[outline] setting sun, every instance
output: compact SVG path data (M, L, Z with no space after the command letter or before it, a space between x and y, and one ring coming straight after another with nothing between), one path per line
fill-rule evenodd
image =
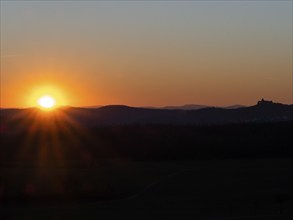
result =
M41 108L46 109L50 109L54 108L54 107L56 104L56 102L54 98L48 95L47 95L40 97L37 102L38 102L38 104Z
M61 106L65 106L68 105L68 99L64 91L60 89L61 88L57 85L48 85L40 84L40 85L32 87L31 90L26 93L26 100L27 106L40 108L43 110L51 110Z

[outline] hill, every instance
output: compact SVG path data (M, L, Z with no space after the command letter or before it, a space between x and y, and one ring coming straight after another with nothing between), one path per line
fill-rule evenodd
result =
M77 123L90 127L114 125L149 124L163 124L186 125L212 125L236 123L263 122L293 121L293 105L287 105L265 101L263 100L253 106L240 108L229 108L231 109L212 107L204 108L196 110L166 109L159 109L139 108L120 105L111 105L98 108L85 108L65 107L61 108L52 115L64 115ZM2 123L9 123L15 120L26 120L33 115L45 115L37 109L1 109L1 119Z

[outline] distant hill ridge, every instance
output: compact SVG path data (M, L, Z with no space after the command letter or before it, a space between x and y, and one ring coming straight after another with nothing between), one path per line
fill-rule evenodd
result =
M161 107L147 106L137 107L139 108L156 109L160 109L181 110L195 110L205 108L215 107L213 106L206 105L192 104L184 104L186 105L178 106L165 106ZM220 108L230 109L234 109L246 107L247 106L236 104L234 105L221 107L219 106L216 106ZM127 106L125 105L108 105L104 106L100 105L95 105L97 106L84 106L81 108L99 108L109 106Z
M58 109L73 120L83 125L93 127L98 126L119 125L142 124L164 124L185 125L189 124L200 125L207 125L233 123L260 122L289 121L293 121L293 105L287 105L270 101L261 100L254 106L238 108L225 108L213 107L201 108L196 110L168 109L157 109L145 108L131 107L123 105L111 105L98 108L87 108L65 107ZM32 111L40 111L37 109L2 109L0 114L1 122L8 122L17 117L25 119Z
M167 106L162 108L165 109L173 109L190 110L196 110L206 108L211 108L212 106L205 105L191 104L185 104L187 105L179 106ZM242 108L246 106L242 105L236 104L237 105L233 105L224 107L219 107L217 108L233 109Z

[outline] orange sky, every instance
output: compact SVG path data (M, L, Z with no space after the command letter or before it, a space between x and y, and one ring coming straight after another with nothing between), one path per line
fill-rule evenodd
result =
M59 2L38 1L10 2L1 0L1 107L27 107L36 105L37 97L45 93L53 93L59 101L59 105L88 106L115 104L122 104L134 106L157 106L190 104L190 103L222 106L236 104L253 105L260 97L284 103L291 103L292 79L292 1L272 2L243 2L237 1L205 2L101 2L89 1L84 3L63 1Z

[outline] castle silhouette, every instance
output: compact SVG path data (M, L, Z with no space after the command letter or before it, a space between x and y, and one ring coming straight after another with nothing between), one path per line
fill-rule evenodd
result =
M263 97L261 100L257 102L257 105L260 106L265 106L274 104L273 101L264 100Z

